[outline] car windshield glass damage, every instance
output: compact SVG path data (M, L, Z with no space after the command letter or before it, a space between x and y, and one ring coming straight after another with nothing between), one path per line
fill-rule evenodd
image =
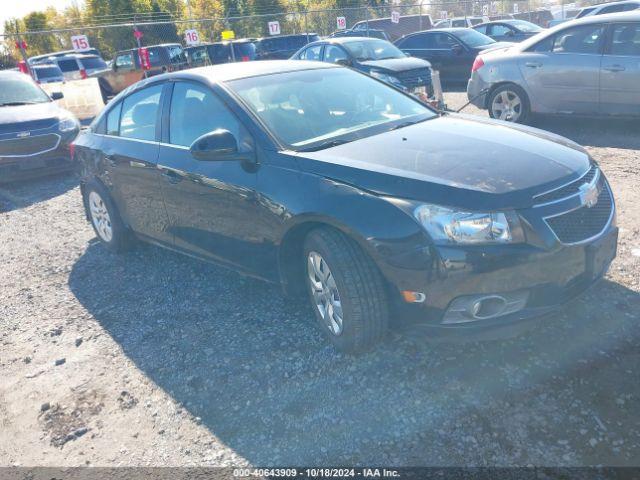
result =
M476 47L496 43L493 39L475 30L471 29L463 29L461 30L455 31L454 35L460 39L464 43L471 47Z
M324 148L421 121L436 117L436 113L412 98L367 76L347 69L333 68L298 71L236 80L227 83L281 142L296 150L308 150Z
M380 60L396 58L402 58L406 56L402 51L389 42L382 40L364 40L360 41L350 41L343 44L345 48L349 51L351 55L359 61Z
M43 90L26 78L24 79L15 79L0 79L0 106L15 106L49 102L50 99Z

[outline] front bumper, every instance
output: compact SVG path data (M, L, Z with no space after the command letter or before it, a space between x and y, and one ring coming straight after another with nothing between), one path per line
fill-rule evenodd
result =
M70 132L60 134L60 140L55 148L44 152L31 155L0 157L0 183L5 183L43 176L73 170L76 166L70 156L69 146L79 132L76 130Z

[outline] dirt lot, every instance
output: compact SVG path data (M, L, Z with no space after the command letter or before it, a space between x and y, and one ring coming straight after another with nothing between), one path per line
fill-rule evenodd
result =
M400 465L640 465L640 131L638 123L556 119L543 119L536 124L585 144L610 179L618 204L621 233L618 256L605 280L532 332L512 340L461 345L436 343L395 333L374 352L357 358L337 354L310 324L311 314L304 306L288 304L277 288L148 245L120 257L99 246L83 217L76 179L67 175L0 188L0 465L97 466L142 465ZM464 93L447 94L449 105L462 105Z

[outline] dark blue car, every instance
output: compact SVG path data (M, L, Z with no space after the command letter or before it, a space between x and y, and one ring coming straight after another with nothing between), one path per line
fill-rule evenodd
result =
M308 44L293 55L292 60L312 60L343 65L368 74L383 81L408 92L430 96L433 92L431 78L431 66L429 62L418 58L413 58L404 53L388 41L375 38L361 37L334 37Z

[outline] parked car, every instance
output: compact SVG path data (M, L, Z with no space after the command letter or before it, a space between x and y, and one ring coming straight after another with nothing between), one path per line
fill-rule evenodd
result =
M472 29L466 28L451 28L449 29L433 29L428 31L415 33L404 37L395 42L396 46L412 56L424 59L430 62L433 69L439 71L442 82L466 82L470 75L472 65L479 52L490 49L509 47L511 43L498 42Z
M79 123L71 113L63 109L54 101L62 98L62 93L55 93L50 97L28 76L20 72L2 71L0 75L0 183L68 170L74 167L69 154L69 145L79 132Z
M46 54L34 56L29 58L28 61L29 65L44 62L48 62L50 58L60 57L64 57L70 55L74 55L80 53L86 55L90 55L97 56L103 58L99 50L95 48L91 48L80 52L73 50L68 50L48 53Z
M438 29L443 28L472 28L476 25L483 23L484 19L481 17L457 17L453 18L439 20L436 24L432 27Z
M31 65L46 64L54 64L58 66L62 72L65 80L68 81L85 79L89 77L103 72L108 69L106 62L100 57L95 55L81 54L69 54L65 55L51 56L30 62Z
M256 54L255 39L240 39L238 40L218 42L189 47L185 48L185 52L188 63L190 67L208 66L208 65L228 63L239 61L248 61L255 60Z
M544 28L548 28L551 21L555 19L550 9L545 8L535 10L531 11L521 12L517 14L513 14L512 18L528 21ZM491 20L496 20L498 19L491 18Z
M117 52L110 69L99 72L95 75L98 79L103 99L106 103L107 99L140 80L146 76L152 76L162 73L180 70L188 67L187 59L181 44L162 44L145 47L148 52L150 61L150 70L144 71L138 49L134 49Z
M491 117L514 122L525 123L531 113L597 115L640 116L640 12L590 16L561 25L521 43L508 50L481 53L474 63L472 75L467 88L468 96L476 106L488 110Z
M33 76L33 77L36 82L40 84L45 83L55 83L59 82L61 83L65 81L63 73L60 69L56 64L38 64L34 65L29 66Z
M575 17L576 19L588 16L625 12L640 9L640 0L623 0L625 1L611 2L585 7L579 11Z
M104 247L122 252L137 237L283 286L290 295L307 294L320 327L340 351L363 350L382 338L397 318L415 320L415 328L433 333L497 335L501 328L526 328L532 319L552 311L602 278L616 253L617 233L613 195L603 173L582 147L556 135L478 117L438 113L407 94L359 72L321 62L275 61L238 63L177 72L144 80L114 99L75 143L75 157L82 163L81 188L87 217Z
M391 17L370 19L358 22L353 25L352 30L358 32L365 32L368 30L383 30L388 36L390 41L394 41L403 36L414 32L431 29L433 25L431 17L429 14L406 15L400 16L398 24L391 21Z
M256 60L265 60L288 59L300 48L310 42L318 41L321 38L315 33L301 34L283 35L261 38L255 42L255 56Z
M390 39L386 32L382 30L369 29L364 31L360 30L347 29L345 30L340 30L336 31L329 35L329 38L344 37L365 37L378 38L378 39L390 41Z
M520 42L541 32L544 29L533 23L522 20L505 20L499 21L483 23L475 26L474 29L498 42L506 41L509 42Z
M309 60L320 61L347 66L375 77L396 87L418 95L425 99L433 94L431 66L427 61L417 58L409 57L388 41L365 37L345 37L341 38L330 38L309 44L296 53L292 58L296 60Z

